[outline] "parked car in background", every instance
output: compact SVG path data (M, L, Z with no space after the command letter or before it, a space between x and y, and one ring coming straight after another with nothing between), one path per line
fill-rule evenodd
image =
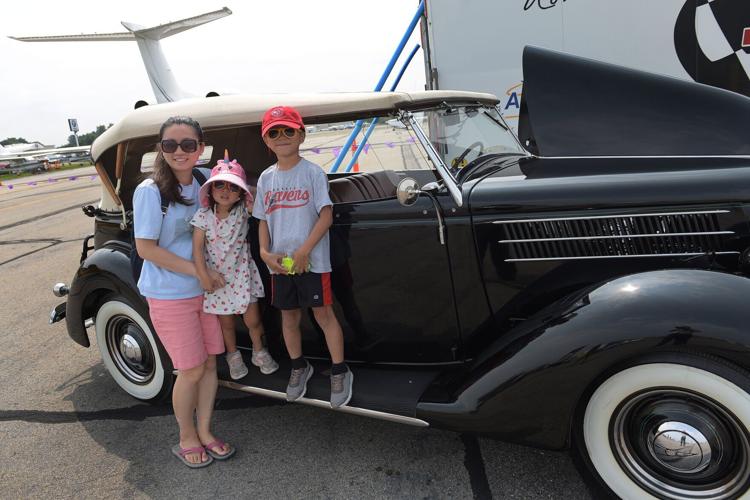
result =
M224 96L142 107L129 114L97 139L90 150L103 183L101 204L83 208L94 220L94 232L84 240L81 261L70 286L56 287L68 299L52 313L51 322L65 318L70 337L88 348L90 324L107 371L125 391L142 401L158 401L169 395L174 371L154 331L129 269L132 192L151 164L160 124L171 115L192 115L205 129L212 165L226 149L245 166L251 183L273 161L259 136L262 112L276 104L297 106L307 123L322 132L306 136L302 154L327 169L349 133L332 134L336 124L377 117L380 121L359 161L359 171L328 174L335 221L331 229L332 282L336 312L345 331L347 360L355 374L354 397L341 411L420 426L434 426L552 449L572 448L584 473L609 496L720 499L745 496L750 485L750 317L747 312L750 293L750 146L744 126L750 116L750 101L739 94L529 47L524 52L525 85L517 138L502 119L494 95L455 91L267 96ZM281 339L278 311L267 305L264 315L268 346L283 368L270 377L253 372L235 383L220 366L222 386L283 400L289 364ZM322 369L329 363L323 336L311 316L303 322L303 349ZM327 408L327 378L315 375L301 403ZM244 356L249 356L249 338L240 336Z

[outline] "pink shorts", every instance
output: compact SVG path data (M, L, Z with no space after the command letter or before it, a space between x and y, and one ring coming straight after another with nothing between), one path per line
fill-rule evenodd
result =
M150 317L156 333L166 350L172 361L174 368L184 370L196 367L204 363L209 355L214 355L223 353L225 349L219 321L217 316L203 312L203 294L194 298L169 300L147 298L150 311Z

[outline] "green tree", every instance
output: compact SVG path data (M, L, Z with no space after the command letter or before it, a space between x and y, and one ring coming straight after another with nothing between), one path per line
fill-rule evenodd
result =
M0 145L5 146L12 144L23 143L28 143L28 141L23 138L9 137L4 140L0 141Z
M96 130L88 133L78 135L78 141L81 146L87 145L91 145L97 137L106 131L106 130L114 124L110 123L109 125L97 125ZM75 136L71 134L68 138L68 142L67 146L76 146Z

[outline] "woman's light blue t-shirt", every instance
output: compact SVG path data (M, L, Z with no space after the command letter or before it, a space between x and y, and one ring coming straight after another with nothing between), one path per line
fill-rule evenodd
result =
M158 188L152 179L146 179L136 188L133 198L134 228L135 238L158 240L158 245L180 257L192 261L192 229L190 222L199 206L198 197L200 185L194 178L191 186L180 186L183 197L194 202L188 206L177 203L170 204L164 216L161 210L161 198ZM160 267L145 259L138 283L139 292L146 297L158 299L182 299L195 297L204 294L197 277L171 271ZM208 179L210 171L201 169Z

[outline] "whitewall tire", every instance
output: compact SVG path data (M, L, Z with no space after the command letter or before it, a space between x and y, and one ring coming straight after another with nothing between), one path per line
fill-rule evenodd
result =
M580 428L579 451L585 453L588 467L614 494L623 499L662 498L698 499L712 500L747 497L750 484L750 399L747 376L742 372L717 361L688 357L677 362L657 362L632 366L609 377L597 387L586 405Z
M167 356L162 356L155 335L146 319L147 311L139 312L122 297L115 296L107 299L97 312L95 323L97 342L104 365L114 380L122 389L135 398L147 402L156 402L162 400L170 391L172 382L171 367Z

